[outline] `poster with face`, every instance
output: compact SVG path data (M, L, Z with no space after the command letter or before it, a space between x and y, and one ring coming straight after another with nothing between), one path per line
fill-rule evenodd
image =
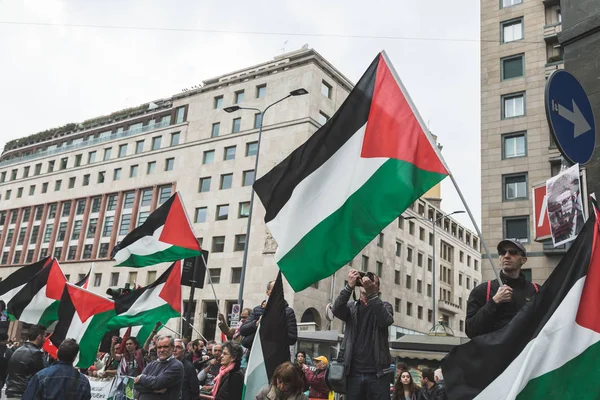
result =
M547 198L547 208L552 238L554 247L567 243L575 239L582 228L584 223L584 217L580 184L579 165L577 164L550 179L546 182Z

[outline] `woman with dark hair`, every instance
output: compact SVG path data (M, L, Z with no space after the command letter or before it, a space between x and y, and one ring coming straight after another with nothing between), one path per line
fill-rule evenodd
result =
M243 355L243 350L241 346L235 342L229 341L222 345L221 362L221 366L218 374L214 380L214 386L212 392L215 400L241 399L244 381L244 374L240 369L240 365Z
M304 388L304 382L301 369L290 362L285 362L277 367L273 374L270 385L263 387L257 395L255 400L310 400L307 396L303 394Z
M116 354L115 347L117 343L117 337L113 337L111 345L111 357L120 362L120 370L121 374L135 377L141 374L145 365L143 351L139 348L139 344L135 337L128 337L125 341L125 351L120 354Z
M407 370L403 370L398 376L394 386L394 391L393 395L392 400L417 400L419 392L419 388L414 382L411 374Z

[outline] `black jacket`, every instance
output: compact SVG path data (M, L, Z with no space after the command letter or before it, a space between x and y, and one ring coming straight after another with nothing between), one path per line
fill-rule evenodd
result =
M256 323L263 313L265 309L258 305L253 310L244 324L240 328L240 333L242 336L242 344L245 348L250 349L252 345L257 328ZM285 303L286 321L288 334L287 335L287 344L291 346L295 344L297 340L297 323L295 314L292 308L290 308L287 302Z
M157 360L153 361L146 366L143 371L138 382L134 387L140 393L139 400L179 400L181 393L184 372L182 362L172 357L164 361ZM157 393L154 391L166 389L166 393Z
M8 364L13 352L10 348L8 348L6 344L2 344L1 346L0 344L0 384L6 381Z
M522 271L517 279L513 279L500 272L502 282L513 289L512 301L508 303L504 303L496 304L492 299L499 289L499 283L495 280L491 281L489 300L486 302L488 282L484 282L474 288L470 294L467 305L466 322L466 334L471 338L480 335L498 330L509 323L517 313L536 293L536 288L532 283L526 280Z
M447 395L444 387L440 385L436 384L430 389L424 386L419 393L418 400L448 400Z
M240 370L239 363L234 368L222 377L218 390L215 396L215 400L226 400L241 399L243 389L244 379L244 373Z
M44 368L43 351L32 342L26 342L14 352L8 364L6 387L6 397L21 397L25 391L29 382L33 375Z
M389 349L388 329L393 323L393 309L390 303L383 301L377 296L373 296L368 301L368 307L372 307L377 322L372 328L374 331L374 352L376 360L377 370L377 376L381 376L392 371L391 367L392 359ZM346 327L342 344L345 372L347 376L351 371L353 345L355 341L361 339L355 337L358 329L357 311L358 307L358 301L350 301L350 297L353 291L347 284L342 290L333 305L333 314L341 320L346 322Z
M182 362L184 371L184 375L182 384L181 395L180 400L193 400L198 399L199 395L199 383L196 370L192 364L188 359L184 358Z

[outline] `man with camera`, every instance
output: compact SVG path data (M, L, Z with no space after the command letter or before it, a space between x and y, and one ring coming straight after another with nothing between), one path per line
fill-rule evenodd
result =
M381 300L379 296L380 280L378 276L372 273L362 273L355 269L350 269L348 276L348 282L334 302L333 313L336 317L346 322L346 328L342 345L344 365L344 370L346 377L346 400L389 400L390 392L389 385L390 379L392 358L389 350L388 329L393 323L393 309L390 303ZM357 285L361 296L359 300L349 300L354 291Z

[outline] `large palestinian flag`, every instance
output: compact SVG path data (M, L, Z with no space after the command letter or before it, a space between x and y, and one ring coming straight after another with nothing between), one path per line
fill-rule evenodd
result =
M449 399L473 399L490 400L523 399L531 400L598 399L600 391L600 379L596 379L600 371L600 290L600 250L597 221L591 217L568 252L557 266L537 295L501 330L473 338L469 343L457 347L441 362Z
M299 291L332 274L348 262L391 222L428 190L442 180L448 173L437 153L415 107L384 53L377 56L336 114L301 146L253 185L266 210L265 222L279 245L275 258L280 268L295 291Z
M63 340L70 338L75 339L80 347L79 355L73 364L78 368L87 368L93 364L97 356L98 347L106 331L107 324L115 315L114 302L97 294L72 284L66 284L59 305L58 315L59 319L53 333L44 345L44 349L56 358L55 351Z
M52 260L49 256L35 263L21 267L6 278L0 282L0 300L4 301L6 306L18 292L45 266Z
M29 280L11 300L7 306L7 310L12 319L31 324L39 324L47 327L58 319L58 308L64 287L67 281L61 268L57 260L55 258Z
M275 370L280 364L290 360L289 346L287 341L288 333L286 322L286 304L284 296L281 272L279 272L270 295L258 329L255 335L245 375L243 400L254 400L257 394L263 386L268 385Z
M177 261L168 269L154 282L150 285L120 296L115 299L115 305L116 315L108 324L108 330L119 329L123 327L138 326L154 327L157 322L165 323L171 318L180 317L182 309L182 298L180 281L181 279L181 262Z
M167 201L153 212L142 225L130 232L113 250L113 257L117 262L117 266L141 267L176 261L186 258L200 255L201 251L198 241L194 234L180 197L178 191Z

